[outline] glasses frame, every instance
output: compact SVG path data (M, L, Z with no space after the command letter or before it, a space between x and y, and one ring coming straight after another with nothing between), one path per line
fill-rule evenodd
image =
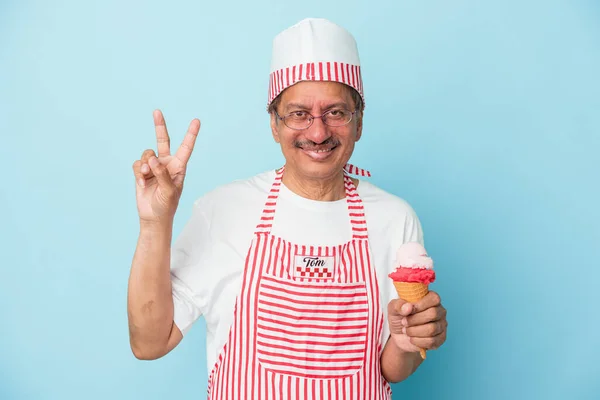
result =
M281 117L275 109L275 114L278 119L282 120L285 125L289 128L295 130L305 130L311 127L315 119L321 119L324 124L328 126L335 127L340 127L348 125L352 120L357 110L351 111L345 108L340 110L350 112L350 119L342 125L331 125L327 124L323 118L325 115L333 111L339 111L340 109L335 109L326 111L326 112L319 116L315 116L305 111L301 110L293 111ZM299 111L306 112L309 117L309 124L304 128L297 128L289 126L286 122L286 118Z

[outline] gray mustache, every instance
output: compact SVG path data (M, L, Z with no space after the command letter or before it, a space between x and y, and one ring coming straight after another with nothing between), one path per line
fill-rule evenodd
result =
M330 138L321 143L316 143L310 140L298 141L294 143L295 147L310 151L311 150L317 150L321 149L325 147L334 147L339 145L340 141Z

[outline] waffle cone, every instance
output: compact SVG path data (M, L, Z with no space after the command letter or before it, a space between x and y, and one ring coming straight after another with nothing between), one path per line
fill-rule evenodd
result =
M414 282L404 282L394 281L393 283L396 289L398 295L401 299L410 303L415 303L424 297L429 292L428 285L422 283ZM426 359L426 350L421 348L420 353L422 359Z
M424 297L428 292L428 285L420 283L414 282L399 282L395 281L393 282L399 297L407 302L414 303L418 301Z

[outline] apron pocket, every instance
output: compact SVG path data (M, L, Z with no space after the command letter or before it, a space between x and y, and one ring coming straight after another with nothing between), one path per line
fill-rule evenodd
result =
M368 300L365 282L343 284L318 282L314 283L301 283L267 276L263 276L260 283L258 297L256 349L258 359L263 368L272 372L306 378L337 379L353 375L361 369L365 361L368 321Z

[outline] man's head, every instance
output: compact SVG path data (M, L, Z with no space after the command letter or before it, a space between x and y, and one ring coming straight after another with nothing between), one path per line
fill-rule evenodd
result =
M341 83L328 81L319 82L304 81L287 88L269 106L272 133L276 142L280 144L288 168L292 168L298 175L312 179L328 178L336 175L342 170L351 157L355 143L361 138L363 102L361 96L353 89Z
M342 28L326 20L320 19L306 19L280 33L274 40L270 82L268 108L271 118L271 127L274 138L281 146L288 167L304 177L313 179L326 178L339 174L352 154L355 142L359 140L362 132L362 116L364 108L364 99L361 73L357 47L352 35Z

